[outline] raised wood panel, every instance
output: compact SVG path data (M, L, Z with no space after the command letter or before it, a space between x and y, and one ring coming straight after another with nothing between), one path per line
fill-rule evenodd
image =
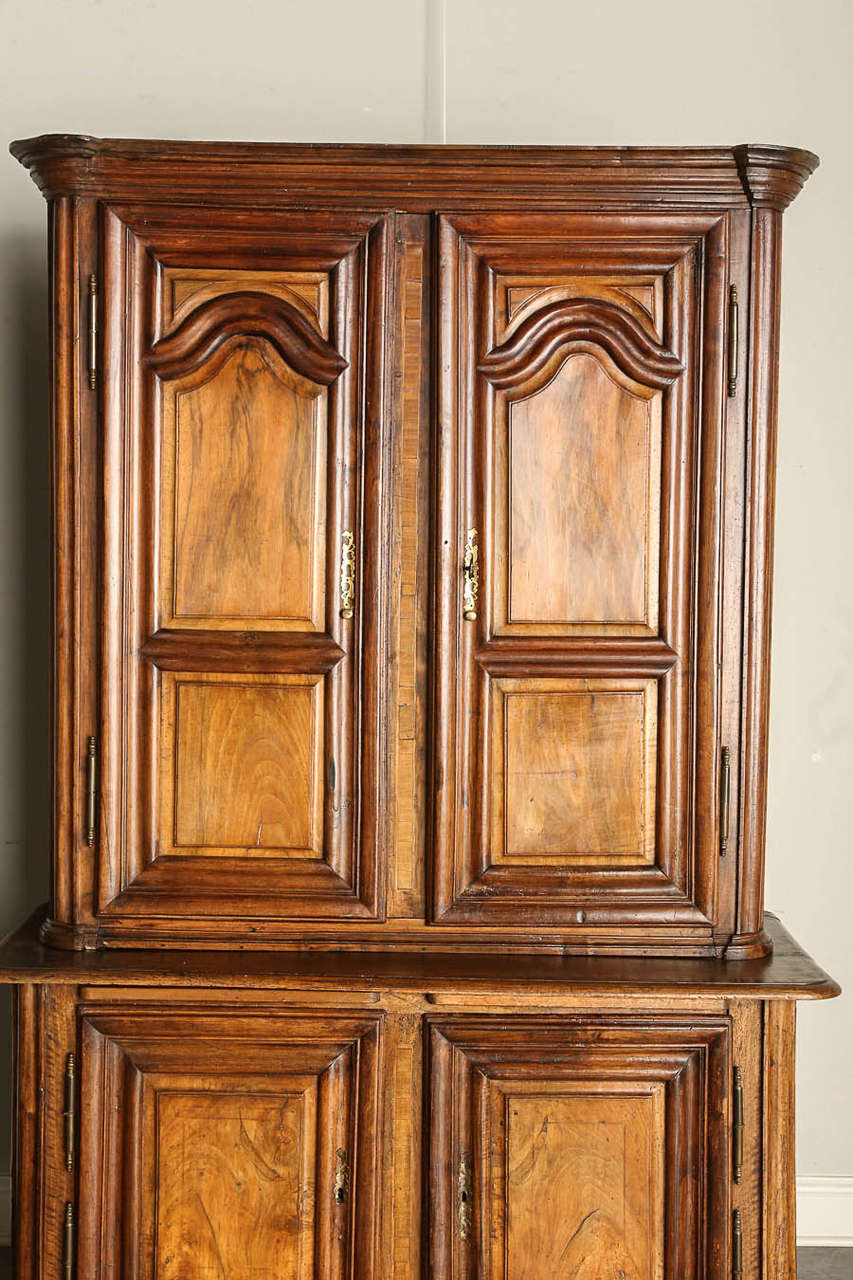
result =
M272 1096L233 1093L226 1095L165 1092L158 1099L155 1131L157 1211L154 1251L157 1280L175 1280L192 1274L194 1280L221 1280L223 1274L253 1280L299 1280L313 1275L313 1224L306 1216L302 1193L313 1181L312 1115L308 1091Z
M503 451L498 440L500 478L496 498L500 513L506 496L508 530L498 515L496 533L496 572L501 574L503 561L508 582L505 627L496 618L496 631L514 631L517 625L639 625L656 630L660 523L660 394L621 385L594 355L580 354L569 357L552 381L536 394L509 406L508 443Z
M491 682L494 726L492 862L574 859L593 866L654 860L655 842L656 681L552 680L495 679Z
M163 449L163 520L161 536L162 621L164 626L189 625L325 630L326 391L296 378L265 342L251 338L230 347L228 357L214 373L204 368L200 383L172 382L165 390Z
M492 1193L496 1207L505 1209L492 1218L506 1242L507 1280L526 1280L565 1275L577 1280L599 1280L603 1276L623 1276L638 1280L663 1280L663 1228L666 1180L664 1087L661 1083L620 1088L615 1084L578 1083L572 1088L564 1084L527 1091L522 1087L495 1089L492 1123L506 1130L503 1168L495 1169Z
M600 272L560 276L556 271L533 283L528 274L515 280L511 270L503 273L504 287L496 300L495 319L496 336L503 341L533 313L547 303L574 298L596 299L613 302L629 311L654 337L662 338L661 319L663 312L663 281L659 274L644 276L638 274L629 280L622 274L609 275Z
M546 1280L556 1276L595 1280L603 1276L633 1280L723 1280L728 1226L728 1101L731 1027L727 1019L599 1016L564 1017L435 1016L429 1020L430 1143L430 1273L454 1280Z
M324 337L328 338L329 306L329 275L322 271L301 271L294 269L279 273L269 270L238 270L166 266L163 271L164 285L162 295L164 332L173 329L184 320L189 312L204 302L240 289L253 289L280 297L300 309L306 318L315 324Z
M439 412L436 561L433 919L442 923L562 926L580 941L606 927L640 932L666 920L711 940L717 923L718 629L722 342L702 317L724 315L725 226L713 220L637 218L628 237L618 219L483 214L442 217L439 232ZM476 609L465 603L463 551L473 529L479 544ZM699 597L706 614L698 644L693 620Z
M381 1014L290 1014L271 1008L254 1011L135 1008L127 1006L82 1010L80 1033L82 1043L80 1180L89 1193L80 1198L78 1272L102 1280L139 1274L163 1280L221 1280L309 1280L371 1273L375 1246L375 1199L378 1182L378 1055Z
M278 856L320 857L323 847L323 678L310 676L235 678L208 676L203 680L164 675L163 705L175 718L162 728L164 817L174 812L173 829L164 831L161 852L201 849L207 854L261 853L268 850Z

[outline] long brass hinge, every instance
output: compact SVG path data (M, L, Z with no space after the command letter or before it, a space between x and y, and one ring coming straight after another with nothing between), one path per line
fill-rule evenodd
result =
M740 1066L734 1066L733 1095L732 1151L733 1171L733 1179L736 1184L740 1182L742 1174L744 1147L744 1099L742 1073Z
M728 319L727 374L728 397L736 396L738 376L738 345L739 341L738 328L738 294L736 285L730 285L729 292Z
M96 810L97 758L97 741L94 735L90 735L87 741L86 775L85 832L86 842L89 847L93 847L95 840Z
M720 790L720 807L719 820L720 824L719 847L720 856L726 857L728 846L730 815L730 747L724 746L721 751Z
M743 1272L743 1240L741 1215L740 1210L734 1210L732 1228L732 1280L742 1280Z
M65 1208L63 1228L63 1272L64 1280L72 1280L74 1267L75 1237L75 1214L73 1204L68 1202Z
M87 365L89 388L95 390L97 383L98 327L98 283L97 276L93 273L88 276L88 296L87 305L88 327L87 354Z
M74 1053L68 1053L66 1060L64 1091L64 1109L63 1113L65 1157L65 1166L68 1171L73 1169L74 1159L76 1120L76 1062Z

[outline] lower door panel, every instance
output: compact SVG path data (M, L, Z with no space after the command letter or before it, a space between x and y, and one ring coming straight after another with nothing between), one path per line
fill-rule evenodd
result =
M633 1020L625 1017L450 1017L429 1021L430 1150L430 1276L451 1280L723 1280L725 1272L727 1205L726 1096L729 1071L729 1027L726 1019Z
M265 1011L147 1008L82 1009L78 1025L82 1051L79 1233L76 1275L91 1280L335 1280L372 1273L374 1249L379 1015L291 1014Z

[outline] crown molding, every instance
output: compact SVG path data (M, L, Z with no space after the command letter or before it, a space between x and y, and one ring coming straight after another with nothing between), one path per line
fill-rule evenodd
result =
M167 203L212 199L223 204L283 205L301 203L381 209L395 207L410 210L512 208L536 210L721 210L753 204L784 208L816 166L817 158L805 150L748 144L736 147L530 147L233 143L106 139L82 135L50 134L14 142L10 149L49 199L58 196Z
M816 170L819 164L819 157L808 150L756 144L745 144L734 148L735 157L747 197L753 207L784 210L799 193L811 174Z

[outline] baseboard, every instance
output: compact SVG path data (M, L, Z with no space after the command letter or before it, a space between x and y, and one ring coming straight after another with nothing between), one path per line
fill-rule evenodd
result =
M797 1181L797 1241L800 1246L853 1247L853 1177L800 1177Z
M853 1247L853 1177L804 1177L797 1180L797 1240L801 1246L818 1246ZM0 1246L8 1246L11 1238L11 1177L0 1175Z

